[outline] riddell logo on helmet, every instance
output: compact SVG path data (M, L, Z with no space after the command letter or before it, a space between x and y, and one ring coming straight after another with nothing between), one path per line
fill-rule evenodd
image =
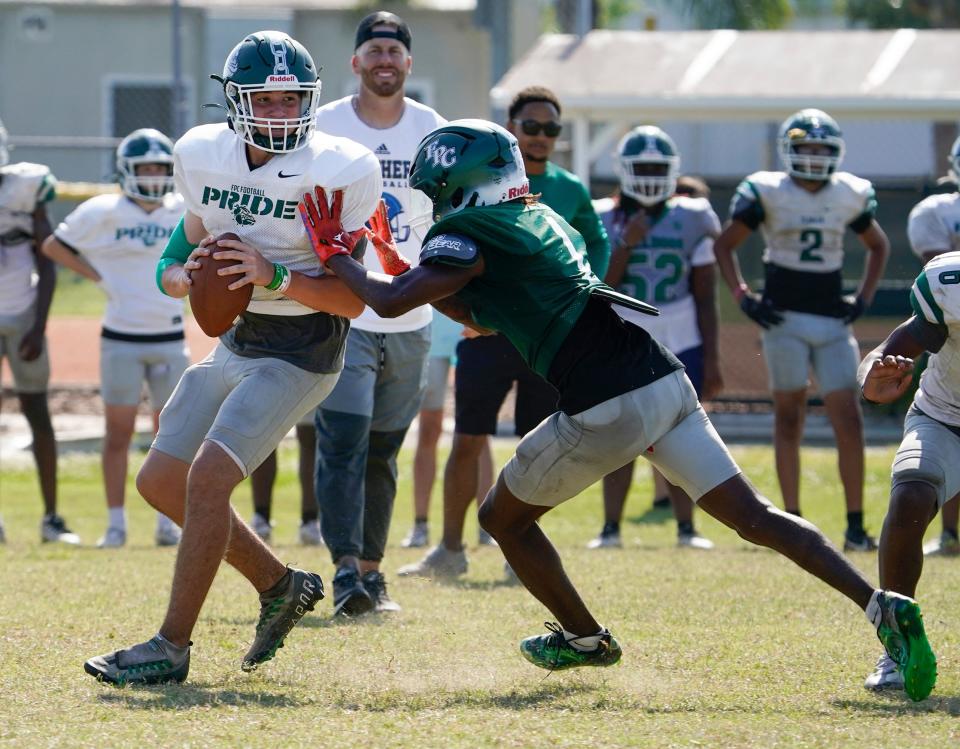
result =
M278 84L297 83L298 81L297 77L291 74L285 75L278 75L274 74L267 77L266 82L270 84Z
M528 194L530 190L529 182L525 182L522 186L518 187L513 187L509 188L508 193L508 201Z

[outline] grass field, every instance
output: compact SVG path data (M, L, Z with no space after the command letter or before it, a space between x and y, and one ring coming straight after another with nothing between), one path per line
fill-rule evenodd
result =
M858 608L773 553L753 548L702 515L700 526L720 547L710 554L675 549L673 524L666 513L648 513L650 490L645 468L631 496L623 551L586 551L583 544L600 528L600 496L596 488L548 516L543 523L565 556L568 570L600 620L611 628L623 644L624 659L614 668L548 674L527 664L516 649L519 638L539 632L549 614L521 588L503 585L501 556L496 549L470 547L470 573L450 586L394 578L391 572L421 552L398 548L410 518L410 454L403 454L404 473L386 569L402 614L353 622L332 621L327 600L293 632L276 659L251 676L240 672L239 663L251 639L258 608L256 596L239 575L225 568L215 583L196 630L191 676L185 686L115 689L99 684L81 672L84 658L142 640L154 633L165 610L174 552L151 547L152 517L135 494L130 501L131 545L111 553L38 544L39 501L32 471L5 467L0 482L0 499L10 542L0 549L0 746L76 746L543 747L684 746L730 747L955 746L960 738L960 640L958 636L960 561L931 560L920 589L929 635L939 655L941 677L931 699L915 705L901 696L875 696L860 687L881 648ZM61 491L63 513L88 544L104 529L97 457L74 454L63 459ZM843 529L833 452L811 448L804 453L804 510L836 540ZM276 503L278 551L284 560L319 571L328 582L333 571L325 551L295 546L294 449L284 448ZM879 531L892 449L869 450L867 524ZM737 448L736 455L760 489L777 498L769 448ZM871 579L876 579L876 556L854 558ZM244 515L249 513L249 490L243 486L235 498ZM467 541L476 541L476 524L470 523ZM433 513L434 531L439 527L439 503Z

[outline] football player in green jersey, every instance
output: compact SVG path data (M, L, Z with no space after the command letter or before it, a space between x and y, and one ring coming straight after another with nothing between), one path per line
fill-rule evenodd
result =
M620 659L620 645L591 614L565 572L558 553L538 524L539 517L627 462L643 455L705 510L751 542L777 550L863 607L890 655L905 669L909 694L917 700L932 687L932 653L925 639L919 606L912 599L874 588L811 523L776 509L746 480L707 418L678 360L641 328L626 321L616 313L615 304L651 309L647 304L614 293L591 273L582 259L583 240L557 214L531 197L516 139L500 126L480 120L459 120L432 131L417 148L409 183L432 199L435 223L427 234L417 268L406 270L398 262L385 221L374 220L368 236L393 276L371 273L349 256L358 236L346 233L339 220L341 193L335 191L331 206L322 188L304 196L299 210L320 260L381 316L392 316L425 302L473 328L504 332L529 364L560 391L559 411L523 438L479 510L481 525L495 537L521 582L558 619L547 634L525 638L519 647L527 659L544 669L612 665Z

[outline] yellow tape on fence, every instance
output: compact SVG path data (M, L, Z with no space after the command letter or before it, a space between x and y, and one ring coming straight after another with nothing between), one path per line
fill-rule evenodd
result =
M56 190L57 198L64 200L85 200L101 194L119 193L119 186L115 183L73 182L58 182Z

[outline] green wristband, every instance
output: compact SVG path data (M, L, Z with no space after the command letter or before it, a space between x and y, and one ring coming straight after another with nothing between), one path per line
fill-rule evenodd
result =
M265 288L272 291L276 291L280 286L284 280L286 268L282 265L277 263L273 263L274 270L274 274L273 278L269 284L267 284Z

